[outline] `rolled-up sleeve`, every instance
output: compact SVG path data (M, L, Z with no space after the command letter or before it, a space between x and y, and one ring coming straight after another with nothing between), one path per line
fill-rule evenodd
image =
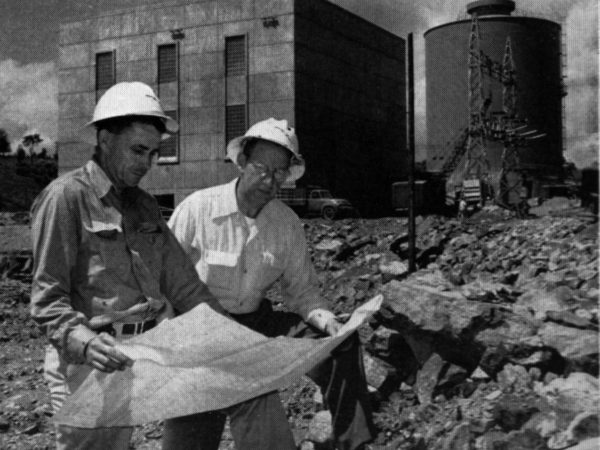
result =
M80 220L75 203L75 194L60 186L55 186L39 195L32 207L32 237L34 262L31 301L31 316L42 329L63 358L70 363L82 363L84 359L84 349L88 341L96 335L88 326L88 320L83 313L75 310L72 306L70 294L72 278L71 273L77 262L78 249L80 236Z
M327 310L327 304L320 294L320 289L317 275L311 260L309 254L304 231L300 222L297 220L292 223L289 235L290 242L282 279L282 286L284 302L290 310L297 313L302 316L304 320L308 320L310 312L317 309Z

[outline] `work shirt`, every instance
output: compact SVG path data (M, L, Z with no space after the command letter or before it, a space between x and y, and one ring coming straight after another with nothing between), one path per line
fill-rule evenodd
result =
M119 195L105 173L95 161L89 161L85 166L68 173L51 183L36 199L32 207L32 231L34 264L32 290L32 317L45 331L62 358L68 362L79 363L84 361L84 347L96 334L90 330L90 319L101 317L110 319L115 312L124 311L143 303L169 303L182 313L205 301L220 310L218 303L199 279L191 263L161 217L156 201L151 195L138 188L127 188ZM149 309L127 317L127 321L149 320L152 313Z
M255 219L246 217L239 211L235 192L238 178L229 183L195 192L178 205L169 221L169 226L185 251L190 257L201 280L206 283L223 308L233 314L244 314L256 311L275 281L281 277L283 300L290 311L300 314L303 318L322 329L333 314L326 310L326 305L321 296L317 276L309 256L303 227L295 213L276 198L265 205Z

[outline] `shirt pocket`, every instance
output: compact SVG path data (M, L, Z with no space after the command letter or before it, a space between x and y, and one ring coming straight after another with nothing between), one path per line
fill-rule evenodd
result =
M130 272L130 259L126 249L125 238L119 226L108 223L93 222L91 225L83 225L88 233L89 243L89 247L92 254L92 260L98 258L101 266L93 268L94 271L98 271L102 273L110 273L116 276L120 274L124 275Z
M206 284L210 287L217 287L223 289L232 289L236 284L238 265L240 254L207 249L205 252L204 258L203 258L207 268Z
M284 259L280 254L266 250L262 250L259 255L256 262L258 266L256 270L262 274L263 284L268 287L283 275L285 268Z
M160 228L159 230L150 232L136 232L134 235L133 247L141 256L143 262L150 271L152 276L157 280L159 280L163 267L162 261L166 237Z

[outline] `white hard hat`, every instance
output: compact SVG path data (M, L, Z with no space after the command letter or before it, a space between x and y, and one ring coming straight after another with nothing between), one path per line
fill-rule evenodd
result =
M141 82L121 82L114 85L107 90L98 101L94 110L93 117L91 121L87 123L85 127L84 136L90 143L95 144L95 127L97 123L106 119L128 116L147 116L161 118L165 126L166 131L161 138L166 139L172 134L177 132L179 127L176 121L164 113L159 100L150 86Z
M291 160L290 171L286 182L292 182L302 177L305 171L305 163L299 151L299 143L294 128L288 126L288 120L278 120L270 118L253 124L244 135L233 139L229 143L227 147L227 157L233 161L239 167L238 157L248 140L255 138L261 139L275 143L289 150L293 155Z

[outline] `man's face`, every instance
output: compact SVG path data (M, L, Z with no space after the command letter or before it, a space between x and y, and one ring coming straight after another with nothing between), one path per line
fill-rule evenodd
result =
M243 169L238 186L239 192L251 201L254 206L261 208L276 196L277 192L287 177L289 173L290 160L291 156L289 151L278 145L268 141L259 140L254 146L250 154L247 158L242 154L239 161Z
M161 134L154 125L135 122L118 133L112 133L106 130L101 133L101 147L104 153L104 169L116 188L136 187L151 167L153 158L158 152L161 139Z

